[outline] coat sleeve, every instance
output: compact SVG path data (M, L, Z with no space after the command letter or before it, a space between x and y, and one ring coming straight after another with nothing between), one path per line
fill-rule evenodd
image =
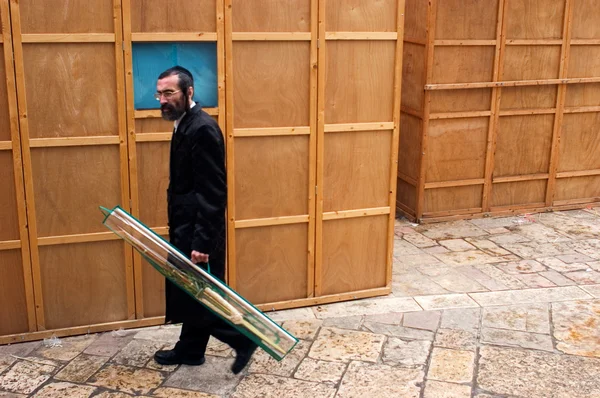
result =
M222 135L218 128L209 124L204 124L196 132L191 150L192 173L194 180L194 192L198 204L191 249L199 252L209 254L214 250L217 244L224 244L219 237L223 232L225 211L227 198L227 193L224 146Z

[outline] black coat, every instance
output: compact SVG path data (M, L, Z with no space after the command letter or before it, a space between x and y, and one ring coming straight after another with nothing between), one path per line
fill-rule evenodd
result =
M225 213L227 198L225 155L223 136L218 124L197 104L183 117L171 141L170 164L170 181L167 193L168 207L169 233L170 242L190 259L192 250L209 254L210 273L224 281L225 262L226 228ZM208 310L168 280L166 284L166 322L176 323L185 322L201 322Z

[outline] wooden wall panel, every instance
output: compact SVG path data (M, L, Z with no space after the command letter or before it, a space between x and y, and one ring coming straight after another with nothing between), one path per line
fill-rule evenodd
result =
M311 0L289 0L285 1L275 0L243 0L234 2L235 10L233 14L232 27L234 32L309 32L311 28Z
M576 5L573 9L572 26L572 39L600 39L600 14L598 11L598 4L596 0L578 0Z
M569 60L568 77L573 78L584 77L600 77L600 45L588 46L582 45L580 46L572 46Z
M130 0L131 4L131 32L216 32L216 0L171 0L167 1L155 0Z
M427 12L428 10L427 3L420 0L405 0L405 13L404 36L406 39L405 45L413 40L424 41L426 40L427 28Z
M505 60L503 69L504 71L502 79L506 81L522 80L555 79L559 77L560 46L508 46L506 49Z
M496 25L498 5L498 0L483 1L479 0L445 0L438 2L437 13L437 19L435 25L435 38L438 39L495 39L496 33Z
M491 106L492 93L492 89L463 89L465 90L437 91L430 92L430 113L437 113L464 112L475 111L482 111L489 110Z
M435 47L434 62L432 66L432 83L451 83L484 82L492 80L494 53L494 48L481 46L468 46L466 47Z
M2 190L0 193L0 241L19 240L19 223L16 197L16 191L12 152L8 150L0 150L0 180L2 183Z
M482 185L473 185L469 186L453 187L446 188L426 189L424 196L424 213L431 213L481 208L482 204Z
M529 181L494 184L492 191L492 207L503 206L516 206L517 208L532 204L540 205L544 203L546 191L546 180L536 180L534 181Z
M557 85L548 85L546 86L502 87L502 95L500 103L500 110L529 109L552 108L556 107L557 97Z
M20 250L0 250L0 290L0 302L4 304L0 308L0 336L10 334L23 333L28 331L28 311L26 299L22 261Z
M5 66L4 49L5 51L4 45L0 43L0 76L4 77L0 81L0 141L11 141L11 131L9 111L7 90L6 79L5 77L7 72Z
M563 121L558 171L571 171L600 170L600 113L581 113L579 114L569 114L565 115Z
M387 230L388 216L375 216L347 219L325 221L323 227L323 257L322 294L335 294L376 288L386 285Z
M416 187L404 181L400 178L398 178L397 195L397 203L399 203L405 207L405 210L412 211L411 215L415 216L414 214L416 207Z
M137 161L139 188L139 194L143 201L140 201L139 215L144 224L152 228L159 227L163 227L167 225L167 211L166 192L169 182L169 156L170 146L168 142L142 142L137 144Z
M584 204L593 201L598 201L600 198L600 176L597 175L593 176L589 176L573 178L557 179L555 200L559 203L562 201L576 202Z
M351 31L360 32L396 32L397 0L381 0L377 1L359 0L339 0L327 2L325 21L328 31L337 32L347 32Z
M563 23L565 4L565 0L539 0L535 1L525 0L511 0L506 3L506 35L508 39L549 39L562 37Z
M424 46L411 43L404 43L402 77L403 81L402 88L402 105L417 111L421 111L423 106L425 77L423 71L426 66L426 52Z
M95 2L92 7L89 0L29 0L20 2L21 24L23 33L113 33L113 5L111 1L103 1Z
M398 171L403 174L415 180L418 178L418 162L420 158L420 154L421 150L420 145L422 129L422 121L416 117L402 113L400 124L400 129L402 133L400 136L400 150L398 158Z
M593 106L600 106L600 83L591 83L589 84L580 84L568 85L566 93L565 106L568 107Z
M142 265L142 270L141 279L143 282L143 315L146 317L155 317L164 316L165 312L165 278L150 265L145 260Z

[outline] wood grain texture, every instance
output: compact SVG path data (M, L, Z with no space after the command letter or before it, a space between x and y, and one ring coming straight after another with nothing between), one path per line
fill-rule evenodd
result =
M413 215L416 208L416 187L406 182L401 179L398 179L397 186L397 202L405 206L413 211Z
M170 142L153 142L149 143L137 143L137 162L139 198L139 217L148 227L163 227L167 225L167 212L166 191L168 187L169 179L169 154Z
M0 151L0 181L2 181L2 189L0 192L0 226L0 241L16 240L20 239L19 232L19 224L17 208L12 152L10 151Z
M155 0L123 0L131 2L131 32L216 32L216 0L196 0L192 1L184 0L171 0L167 1Z
M0 264L3 264L0 268L0 302L5 303L0 308L0 335L27 332L28 328L27 305L26 300L21 252L20 250L4 250L0 252Z
M495 48L491 47L466 47L437 47L434 51L434 63L432 66L432 76L431 83L455 83L478 82L488 82L492 80Z
M557 85L549 85L547 86L508 87L502 88L502 94L500 104L500 110L528 109L551 108L555 108L557 97Z
M407 40L414 40L425 41L427 32L427 3L420 0L405 0L405 18L404 35Z
M596 106L600 106L600 83L590 83L586 84L568 85L566 93L565 106L567 107Z
M233 3L233 19L232 24L233 32L309 32L311 21L311 0L289 0L285 1L277 0L235 0Z
M568 114L564 115L563 120L561 140L559 146L559 157L558 172L600 169L600 113L583 113L581 114ZM590 197L594 195L588 195L584 197Z
M501 80L505 81L524 80L549 79L555 79L559 77L560 50L560 46L507 46L504 61L504 72Z
M491 99L492 89L465 89L463 90L439 91L433 91L430 96L431 100L430 111L432 113L460 112L473 111L482 111L489 110L491 106Z
M447 0L438 2L437 16L435 36L436 39L495 39L496 35L496 25L498 5L498 0L492 0L488 1L480 0Z
M507 39L542 39L561 38L565 8L565 0L512 0L507 2L506 16L505 23L507 26Z
M568 78L581 77L600 77L600 46L571 46L570 51L568 73Z
M557 179L556 184L556 191L554 199L555 201L583 199L587 199L587 203L593 201L598 201L600 197L600 176L588 176L584 177ZM581 201L585 203L586 201Z
M327 2L325 20L327 31L332 32L354 31L365 32L396 32L397 0L337 0Z
M546 187L547 183L545 180L534 180L536 181L513 182L509 183L493 184L491 205L492 207L505 206L522 206L535 203L543 203L545 200Z
M91 7L89 0L29 0L20 2L21 25L23 33L103 33L114 32L113 21L113 6L112 1L104 1L96 2Z
M10 121L8 109L8 93L6 83L6 73L4 54L4 46L0 39L0 77L2 77L0 80L0 141L11 141Z
M600 39L600 14L598 11L598 4L596 0L578 0L575 7L573 8L572 35L572 39Z
M429 213L454 210L468 209L481 207L482 201L482 195L483 185L473 185L471 186L453 187L430 189L426 189L424 195L424 212Z
M165 313L165 278L144 260L140 260L142 261L141 267L142 271L141 279L143 292L143 316L148 317L163 316Z
M419 174L418 165L421 154L420 144L422 128L422 121L416 117L403 113L400 122L400 129L401 131L399 147L398 168L399 172L416 180Z
M403 106L407 106L418 111L422 110L423 106L425 79L424 81L423 71L426 66L426 52L424 46L417 45L410 43L405 43L403 50L402 81L402 86L401 101Z

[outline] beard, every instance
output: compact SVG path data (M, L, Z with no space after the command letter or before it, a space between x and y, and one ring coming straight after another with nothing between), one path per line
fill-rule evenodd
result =
M184 102L167 103L162 105L160 109L161 109L161 114L162 118L168 121L176 121L187 111L189 106L187 98L184 98Z

